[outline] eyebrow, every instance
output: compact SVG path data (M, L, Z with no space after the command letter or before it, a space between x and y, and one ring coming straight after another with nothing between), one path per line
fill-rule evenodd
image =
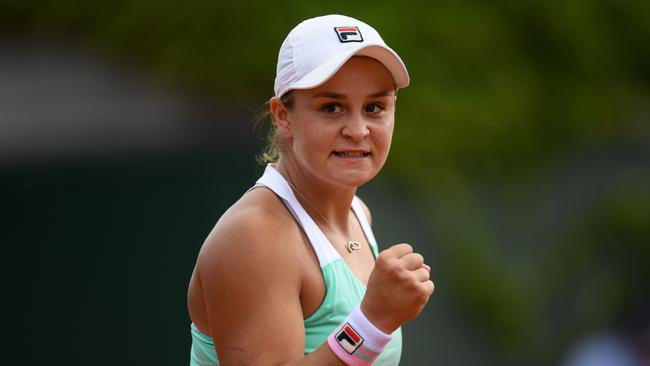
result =
M312 98L326 98L341 99L345 99L348 97L344 94L332 92L326 92L328 91L324 92L323 92L313 95ZM367 97L372 98L374 98L390 96L390 92L388 91L381 91L372 94Z

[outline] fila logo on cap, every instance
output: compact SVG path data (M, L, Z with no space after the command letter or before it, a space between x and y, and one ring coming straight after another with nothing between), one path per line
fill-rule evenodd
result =
M351 42L363 42L363 38L357 26L343 26L341 27L336 27L334 28L339 38L340 42L344 43Z
M350 354L354 353L361 345L363 343L363 339L347 322L342 328L336 335L336 339L339 344Z

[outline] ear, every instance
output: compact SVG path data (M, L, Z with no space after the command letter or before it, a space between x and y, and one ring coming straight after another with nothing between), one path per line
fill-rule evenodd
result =
M281 134L286 138L291 136L291 124L288 118L289 112L281 101L278 97L274 97L269 101L270 107L270 111L272 115L274 123L276 127Z

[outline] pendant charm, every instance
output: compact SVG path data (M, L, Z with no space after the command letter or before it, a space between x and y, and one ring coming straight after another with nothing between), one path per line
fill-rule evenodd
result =
M360 249L361 246L360 243L353 241L348 241L347 246L347 248L348 252L352 253L353 252Z

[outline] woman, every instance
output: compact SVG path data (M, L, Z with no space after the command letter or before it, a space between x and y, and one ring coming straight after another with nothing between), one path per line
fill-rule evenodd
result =
M371 365L397 365L401 354L401 325L419 314L435 288L429 278L429 268L409 244L398 244L379 253L370 226L370 211L355 195L358 187L372 179L385 163L391 142L397 89L409 85L408 73L402 61L384 42L373 28L355 19L338 15L307 19L290 32L280 49L275 85L275 95L269 102L274 125L273 145L279 152L278 162L268 165L264 174L252 188L222 216L202 246L189 287L188 302L192 325L191 365Z

